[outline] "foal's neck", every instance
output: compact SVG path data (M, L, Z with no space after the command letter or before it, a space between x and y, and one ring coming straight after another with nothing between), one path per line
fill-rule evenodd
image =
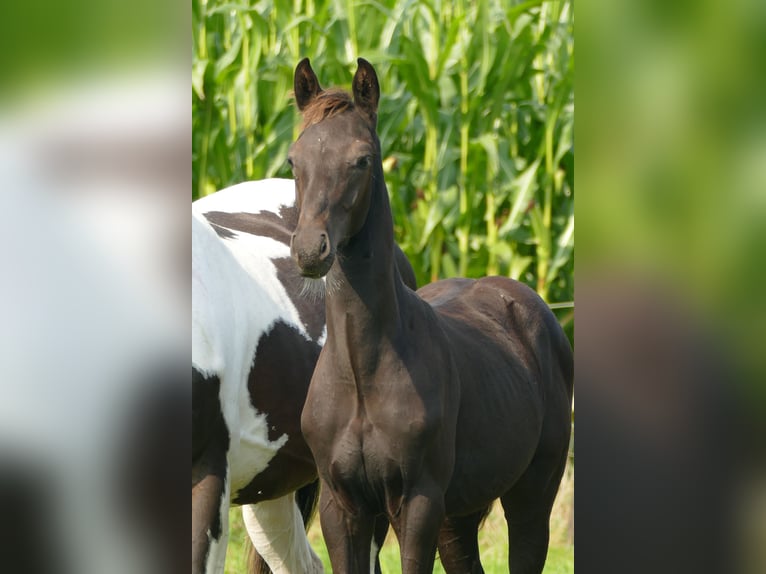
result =
M394 257L393 221L387 191L383 177L382 167L378 166L373 177L370 204L366 220L361 230L342 247L338 248L338 257L328 277L327 311L328 343L331 337L346 337L353 341L356 337L364 337L366 341L394 336L399 326L399 308L404 288Z

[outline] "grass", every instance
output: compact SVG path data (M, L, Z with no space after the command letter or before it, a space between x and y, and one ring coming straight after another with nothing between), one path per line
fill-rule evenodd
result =
M486 574L508 574L507 557L507 530L500 505L497 503L480 533L480 542L482 562ZM244 574L246 570L246 532L243 525L240 508L233 508L230 513L230 545L227 553L226 574ZM544 574L570 574L574 572L573 555L573 545L560 542L550 546ZM382 569L384 573L394 573L400 571L398 543L390 530L380 555ZM327 573L332 572L317 518L309 529L309 539L314 549L322 560ZM437 557L433 574L445 574Z
M572 574L574 570L574 548L571 542L571 529L573 486L573 473L570 467L564 477L551 518L551 540L544 574ZM486 574L508 574L507 560L508 554L506 526L500 504L496 502L480 533L479 538L482 563ZM230 537L225 574L244 574L246 570L246 559L247 537L239 508L233 508L230 512ZM382 569L385 574L400 572L398 543L390 529L389 534L380 555ZM326 572L331 573L330 563L321 533L318 519L315 519L309 531L309 539L312 546L324 563ZM445 574L437 557L433 574Z

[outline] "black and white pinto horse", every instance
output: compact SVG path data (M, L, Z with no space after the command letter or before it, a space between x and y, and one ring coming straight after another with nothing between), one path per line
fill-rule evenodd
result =
M309 545L305 530L316 500L318 482L315 463L300 431L300 418L313 370L326 337L323 282L304 280L290 255L290 237L297 223L294 181L285 178L240 183L192 203L192 376L193 380L192 477L192 556L194 573L223 573L228 535L228 512L231 504L243 505L243 519L254 548L275 574L311 574L323 572L322 564ZM414 274L402 252L397 249L397 262L407 282L414 287ZM381 524L376 539L384 539L388 524ZM257 559L251 570L268 571Z
M309 545L294 491L315 481L316 475L313 460L301 437L298 423L308 383L325 334L323 309L306 299L299 300L301 282L292 270L289 249L282 235L289 227L294 194L294 181L276 179L238 184L192 203L193 458L192 462L193 572L223 572L228 535L228 512L230 503L243 504L243 521L256 549L275 573L322 573L322 564Z

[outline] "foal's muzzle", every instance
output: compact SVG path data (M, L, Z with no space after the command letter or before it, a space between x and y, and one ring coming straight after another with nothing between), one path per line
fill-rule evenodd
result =
M291 255L298 265L302 276L317 278L325 276L333 264L335 254L326 231L317 229L311 230L298 230L291 236Z

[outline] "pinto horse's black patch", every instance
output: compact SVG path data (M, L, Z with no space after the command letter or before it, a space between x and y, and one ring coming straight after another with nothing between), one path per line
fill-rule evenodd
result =
M234 232L227 228L212 222L213 221L209 221L211 226L218 236L224 239L231 239L237 236Z
M302 322L312 340L318 342L323 333L325 325L325 317L324 306L321 300L304 293L304 283L306 279L302 277L296 264L290 257L272 259L277 271L277 276L289 295L299 314Z
M308 484L316 479L316 470L311 453L302 436L300 428L300 417L313 370L321 349L316 342L308 340L291 325L279 321L259 341L251 370L248 376L248 389L251 403L258 413L267 413L269 441L275 441L286 434L288 439L265 469L255 477L251 483L239 490L234 501L239 504L251 504L280 497ZM264 381L275 383L266 385Z
M255 213L235 213L215 211L206 212L204 216L213 226L236 231L251 235L270 238L289 246L290 242L290 236L297 223L297 210L292 206L281 206L279 214L267 211ZM228 236L233 238L233 233Z

